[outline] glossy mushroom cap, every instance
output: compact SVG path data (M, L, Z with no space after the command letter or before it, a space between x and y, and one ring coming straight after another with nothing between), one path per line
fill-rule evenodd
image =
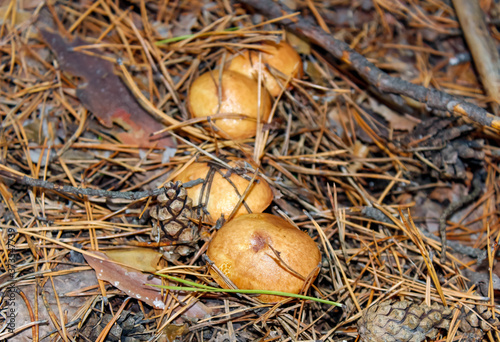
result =
M266 41L263 45L266 49L262 54L262 66L259 62L259 54L255 51L246 51L241 54L234 57L229 64L228 70L232 70L253 78L258 79L259 68L261 68L265 86L272 96L278 96L281 91L281 86L277 81L275 76L271 74L266 66L266 64L278 70L287 77L300 78L302 74L302 62L298 53L287 42L283 41L278 44ZM286 79L279 79L283 85Z
M217 233L210 243L206 254L222 272L240 289L250 289L271 290L294 293L299 293L304 285L304 281L312 272L316 277L315 271L321 259L321 254L316 244L309 235L301 231L283 219L269 214L247 214L239 217L225 224ZM257 298L264 302L276 302L284 299L280 296L266 295L261 295ZM218 284L224 288L228 288L224 281L215 271L211 270L212 275ZM290 268L304 278L304 280L291 272ZM279 255L279 259L274 252L275 250Z
M229 176L229 181L220 174L227 174L227 169L222 168L220 173L215 171L211 184L206 187L204 194L201 194L203 187L203 183L187 189L188 195L193 200L193 206L198 206L200 202L200 194L203 202L205 201L207 188L210 190L208 201L205 205L210 217L206 220L212 224L223 215L227 220L238 202L240 197L245 191L249 183L249 181L234 173ZM261 213L269 206L273 199L273 194L271 189L268 184L264 179L257 177L253 184L251 189L245 198L245 202L253 213ZM195 162L174 179L184 183L201 178L206 179L211 167L205 162ZM240 216L249 213L243 203L239 208L234 217ZM236 166L238 162L243 162L236 160L228 162L232 167ZM236 187L237 193L235 189L231 183ZM253 175L249 174L250 178Z
M194 81L190 89L188 101L189 109L193 117L203 117L212 116L216 114L228 114L227 118L213 120L218 128L223 131L219 135L224 138L228 137L232 139L245 139L256 135L257 119L259 112L258 104L259 102L259 87L257 81L234 71L224 70L221 77L219 71L214 71L206 73L202 75ZM270 114L272 105L270 96L267 90L263 87L260 88L260 117L261 121L266 121ZM220 88L221 92L219 97L219 79L223 80ZM236 117L242 115L245 117Z

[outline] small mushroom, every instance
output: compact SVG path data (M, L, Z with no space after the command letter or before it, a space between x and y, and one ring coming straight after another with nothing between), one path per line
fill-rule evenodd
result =
M304 286L305 280L312 276L312 282L317 274L315 270L320 262L321 254L316 244L308 234L298 229L282 218L269 214L247 214L239 217L226 223L216 234L210 243L207 252L208 257L212 260L219 270L240 289L251 289L270 290L294 293L299 293ZM263 302L279 302L284 297L273 295L261 295L257 298ZM228 288L223 279L212 268L211 273L217 283L224 288Z
M192 200L194 208L203 203L210 216L207 221L212 224L223 215L227 220L239 201L241 195L243 195L250 181L237 174L233 173L224 178L228 172L228 169L216 167L213 177L210 183L205 186L205 190L202 195L203 184L196 185L187 189L188 195ZM234 216L235 217L249 213L245 205L246 204L253 213L261 213L269 206L273 199L273 194L267 182L260 177L257 177L247 195ZM175 180L184 183L199 179L206 179L210 169L210 165L206 162L195 162L185 169ZM233 168L244 161L235 159L227 163ZM206 203L206 193L209 189L208 200ZM248 177L253 177L250 173Z
M278 44L266 41L263 45L267 51L262 53L262 66L259 62L259 54L255 51L246 51L241 54L234 57L229 64L228 70L232 70L253 78L257 79L259 70L261 68L265 86L272 96L278 96L282 88L275 78L270 72L266 66L267 65L281 72L286 77L301 77L303 68L301 58L291 45L284 41ZM280 79L282 85L287 79Z
M263 122L267 120L271 111L271 99L267 90L263 86L260 90L260 99L259 96L259 87L257 81L242 74L228 70L224 70L220 76L219 71L207 72L195 80L191 86L188 101L190 113L194 117L206 117L213 116L217 114L224 115L228 117L213 120L217 128L223 131L219 135L223 137L228 137L232 139L243 139L256 136L257 122L258 114ZM219 88L219 77L221 80L221 85ZM260 112L259 109L259 100L260 102Z

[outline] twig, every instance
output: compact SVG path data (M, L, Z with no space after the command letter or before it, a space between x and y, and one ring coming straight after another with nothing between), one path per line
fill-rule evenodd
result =
M334 38L319 27L309 22L299 14L291 19L284 19L280 22L290 30L302 35L323 48L335 57L351 65L356 72L380 90L388 93L392 93L406 96L423 103L432 109L454 112L467 117L482 125L500 129L500 118L473 104L439 90L426 88L389 75L378 68L364 57L350 48L348 44ZM244 4L250 6L267 17L276 18L292 13L290 9L273 1L261 0L239 0Z
M117 198L131 200L136 200L147 197L156 196L163 192L163 188L142 191L130 192L111 191L98 189L76 187L67 185L60 185L46 181L32 178L27 176L20 176L1 170L0 171L0 176L12 179L21 184L33 187L39 187L44 189L73 194L79 196L93 196L111 198ZM198 179L183 184L184 188L188 188L203 183L203 179Z
M474 61L474 64L480 76L485 90L492 102L492 107L493 111L497 116L499 113L500 91L500 54L496 48L495 43L489 32L485 21L484 14L478 1L460 0L453 0L455 10Z

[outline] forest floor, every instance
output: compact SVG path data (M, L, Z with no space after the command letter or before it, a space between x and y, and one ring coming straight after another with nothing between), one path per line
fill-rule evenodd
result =
M280 0L191 0L68 1L2 0L0 4L0 273L0 341L374 341L500 341L498 326L500 274L498 259L500 186L499 47L500 5L491 0L473 1L419 0ZM239 213L232 208L221 217L209 208L236 194L241 211L250 211L253 186L269 184L270 205L254 211L274 214L311 236L321 253L319 265L307 276L300 292L308 298L281 297L279 302L264 303L257 295L221 291L217 268L205 253L217 231ZM194 103L205 95L192 92L196 79L211 70L213 83L247 50L262 65L247 81L258 86L253 100L247 90L236 89L256 111L250 136L228 135L219 124L223 120L242 122L241 112L223 112L229 96L223 82L211 98L200 100L202 111L215 106L209 117L193 117ZM271 47L283 41L289 43L300 56L299 74L285 75L278 65L265 64ZM285 250L276 249L266 240L267 255L290 274L294 273ZM188 200L171 181L183 179L189 196L195 188L203 192ZM199 163L209 168L198 179L185 173ZM267 79L278 80L278 92L270 96L265 88ZM176 196L169 201L156 197L173 187ZM258 280L278 284L283 280L271 273ZM190 234L171 233L173 221ZM158 210L166 207L175 218L161 216ZM176 200L182 201L181 215L174 210ZM187 287L182 291L149 285ZM423 309L422 314L411 313L410 307ZM306 259L297 248L291 255ZM265 100L270 113L263 114ZM256 265L244 265L250 273Z

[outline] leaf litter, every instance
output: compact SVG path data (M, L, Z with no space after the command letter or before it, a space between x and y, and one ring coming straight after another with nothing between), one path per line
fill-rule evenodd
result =
M83 105L96 116L100 123L108 128L112 128L115 123L126 131L115 134L122 144L140 145L147 147L175 147L175 140L171 137L153 140L151 134L162 129L163 125L142 108L126 86L115 72L113 63L103 58L76 50L76 48L89 44L76 37L72 42L68 42L57 33L53 33L42 29L41 34L43 38L56 54L58 63L62 70L74 76L80 77L84 80L81 84L77 84L76 95ZM86 52L93 53L92 49Z

